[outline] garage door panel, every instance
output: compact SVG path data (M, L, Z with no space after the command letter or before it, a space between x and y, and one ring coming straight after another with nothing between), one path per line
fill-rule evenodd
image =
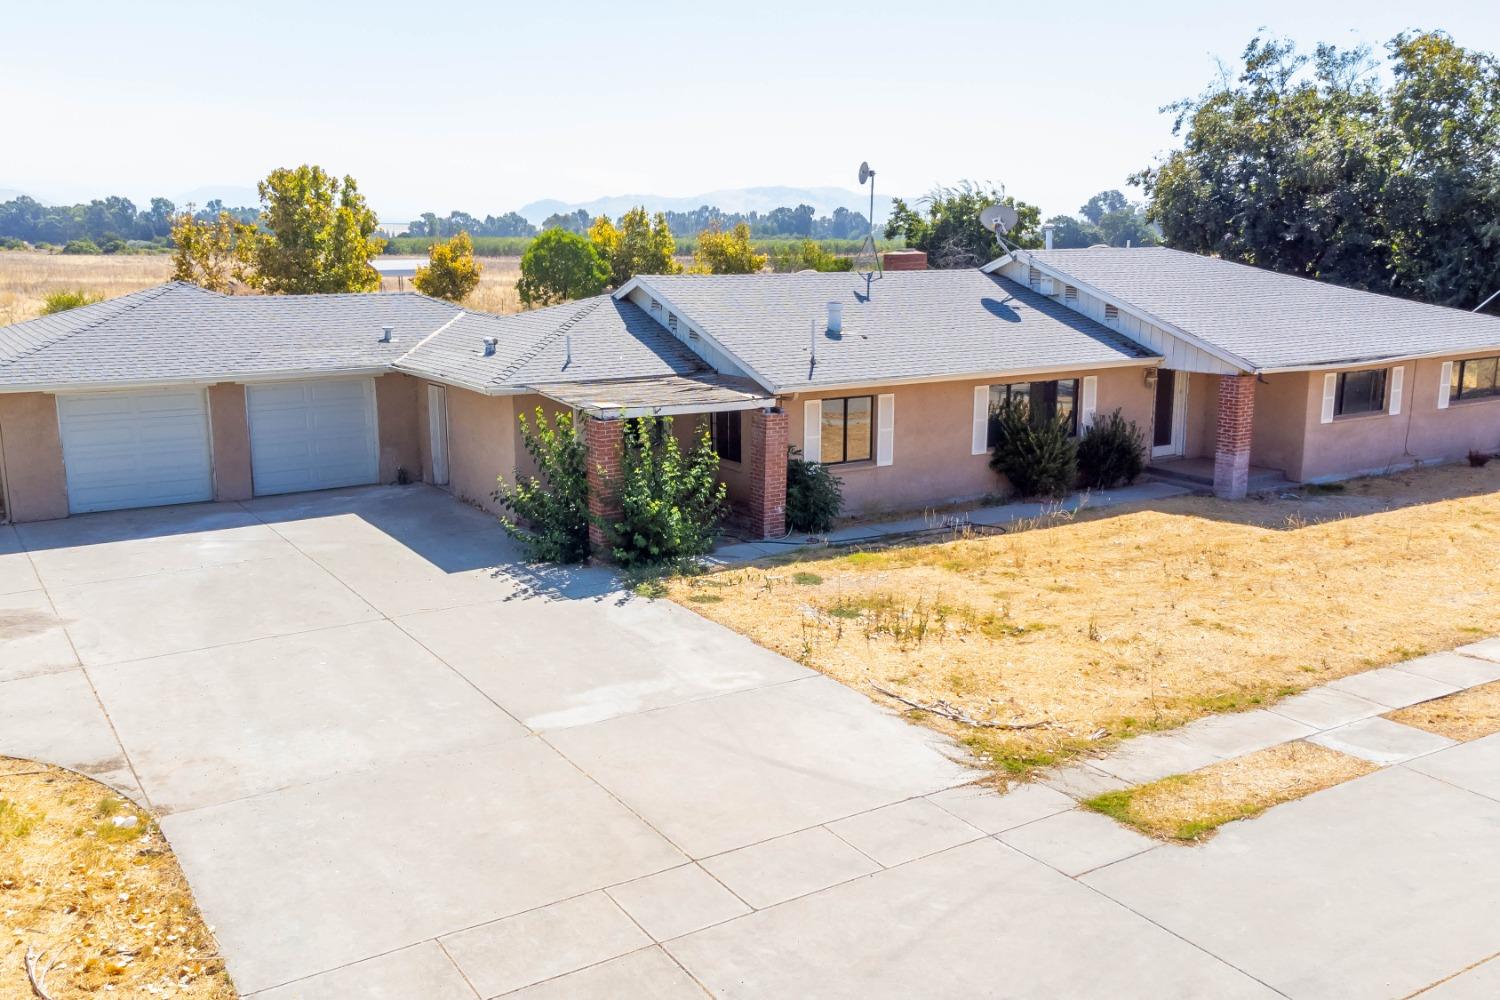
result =
M373 383L367 379L266 384L249 387L249 400L254 488L259 495L374 483L378 480L378 451Z
M104 393L59 397L58 404L70 509L74 513L201 501L212 499L212 472L206 404L203 391L194 389L135 393Z

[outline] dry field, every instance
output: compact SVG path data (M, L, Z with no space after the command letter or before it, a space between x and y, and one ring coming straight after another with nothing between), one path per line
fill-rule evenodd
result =
M0 997L33 997L26 973L27 953L36 950L38 973L46 969L46 995L55 1000L103 996L174 998L181 1000L231 1000L235 995L209 929L205 927L170 848L149 815L124 802L105 787L72 772L27 761L0 757L0 966Z
M111 298L168 281L173 270L170 255L66 255L19 251L0 251L0 326L40 316L44 298L49 292L78 290ZM519 277L519 258L479 258L482 269L480 285L463 304L474 311L505 313L522 311L514 286ZM384 290L394 290L398 283L391 278L384 282Z
M1417 704L1385 715L1387 719L1435 733L1460 742L1465 742L1500 732L1500 682L1493 682L1438 699Z
M1481 469L1450 465L1350 483L1340 492L1232 503L1194 496L1095 511L999 536L827 554L670 581L669 596L769 647L881 699L880 689L941 713L913 711L912 715L963 740L1001 775L1018 775L1142 732L1175 727L1202 715L1253 707L1342 676L1500 632L1500 462ZM942 716L965 717L1005 728L965 725Z

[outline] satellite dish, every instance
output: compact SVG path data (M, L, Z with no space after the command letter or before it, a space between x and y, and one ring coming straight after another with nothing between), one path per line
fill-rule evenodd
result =
M867 161L861 163L859 170L859 182L862 186L873 176L874 172L869 166Z
M1017 210L1010 206L1003 204L997 204L984 209L980 216L981 225L1001 237L1013 229L1019 220L1019 216Z

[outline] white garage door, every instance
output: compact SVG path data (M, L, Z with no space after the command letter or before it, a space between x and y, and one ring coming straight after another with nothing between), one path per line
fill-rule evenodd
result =
M374 387L371 379L342 379L272 383L247 387L254 493L262 495L375 483L378 479L378 451Z
M202 501L212 499L212 471L205 395L201 388L142 392L117 392L57 396L70 511L74 513Z

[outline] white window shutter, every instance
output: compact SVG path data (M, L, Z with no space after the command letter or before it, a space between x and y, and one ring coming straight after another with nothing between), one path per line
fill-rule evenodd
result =
M878 398L877 415L877 441L876 462L877 466L890 466L893 462L894 430L894 394L880 394Z
M1388 411L1390 415L1400 415L1403 406L1404 384L1404 366L1398 366L1392 369L1390 376Z
M975 386L973 401L973 416L971 454L979 455L987 452L990 386L986 385Z
M1334 373L1325 374L1323 390L1321 422L1325 424L1330 423L1334 420L1338 376Z
M804 404L804 423L803 460L811 462L821 462L821 421L822 405L820 400L810 400Z
M1097 376L1087 376L1082 379L1081 406L1079 425L1080 430L1086 430L1094 424L1097 408Z
M1437 409L1447 409L1450 402L1453 361L1447 361L1442 363L1440 371L1440 383L1437 396Z

